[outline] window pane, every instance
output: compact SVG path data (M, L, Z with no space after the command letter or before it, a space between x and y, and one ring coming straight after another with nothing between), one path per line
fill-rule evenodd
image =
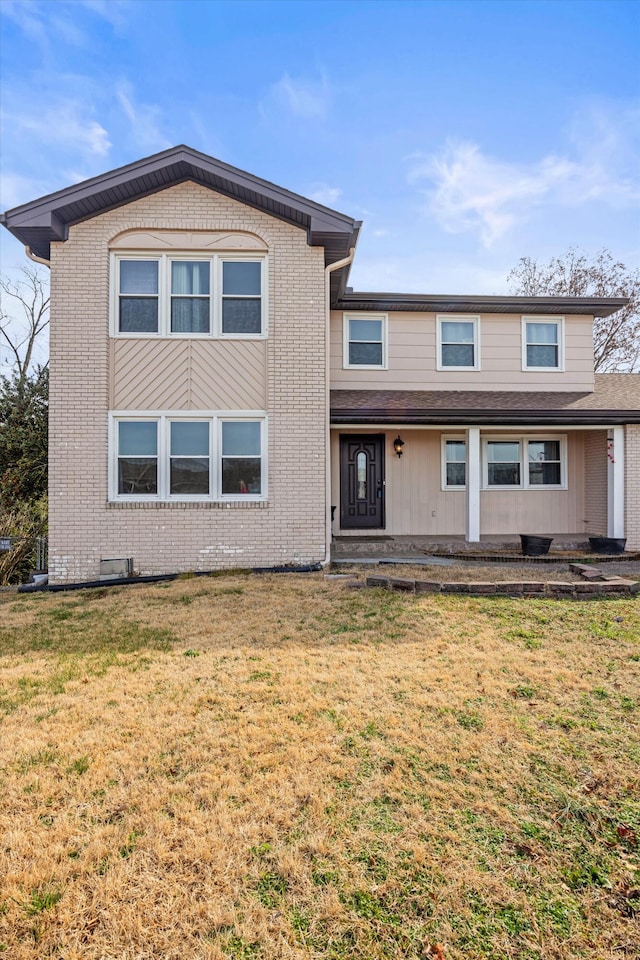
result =
M120 294L158 294L158 261L133 260L122 260L120 264Z
M209 333L209 298L189 298L171 297L171 332L178 333Z
M250 296L261 296L261 262L223 262L223 295Z
M118 465L118 493L123 494L144 494L149 495L157 493L157 462L156 458L135 457L119 458Z
M488 484L497 486L520 485L520 463L488 463Z
M446 441L446 460L449 462L465 462L466 458L466 445L465 441Z
M210 291L209 285L210 269L209 262L171 261L171 294L194 295L208 295Z
M250 334L261 334L261 321L262 305L260 299L224 299L222 306L222 325L223 333Z
M459 462L451 462L447 464L446 471L446 482L447 486L464 486L466 482L466 464Z
M474 367L474 345L442 344L442 366Z
M527 367L545 367L554 368L558 367L558 350L557 346L549 345L529 345L527 348Z
M362 500L366 500L367 496L367 455L363 452L357 453L356 462L357 486L357 499Z
M158 331L158 298L147 298L139 297L133 298L121 297L120 301L119 332L146 333L153 333Z
M202 421L189 422L185 421L173 421L170 426L171 432L171 456L198 456L209 457L209 423Z
M228 421L222 423L222 456L260 456L260 422L253 421Z
M157 456L157 423L153 421L121 421L119 425L119 444L118 451L121 456L153 457Z
M222 493L226 495L261 494L261 462L259 458L225 458L222 462Z
M441 323L441 339L443 343L458 343L473 344L474 340L474 324L471 322L455 322L449 321Z
M172 457L170 463L170 494L200 494L207 495L209 491L209 458L180 458Z
M349 344L349 365L371 365L382 366L383 360L381 343L362 343L357 342Z
M382 320L365 320L353 319L349 321L349 340L354 341L382 341Z
M553 441L549 440L547 441L529 441L528 446L528 453L529 461L560 461L560 442L556 440Z
M560 463L547 462L529 463L529 485L561 485L561 467Z
M490 462L497 461L503 462L512 461L519 461L520 457L520 445L518 441L491 441L487 443L488 459Z
M558 340L558 326L554 323L527 323L526 327L527 341L528 344L557 344Z

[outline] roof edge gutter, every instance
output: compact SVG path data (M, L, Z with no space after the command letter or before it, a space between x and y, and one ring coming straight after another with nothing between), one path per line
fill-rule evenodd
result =
M42 264L51 270L51 261L47 259L40 257L33 253L30 246L26 245L24 249L27 257L32 261L38 264Z

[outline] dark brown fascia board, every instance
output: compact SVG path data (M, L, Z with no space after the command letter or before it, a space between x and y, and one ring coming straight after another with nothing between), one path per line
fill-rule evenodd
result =
M628 298L576 297L482 296L431 295L355 292L348 290L337 305L338 309L346 311L394 311L446 313L457 312L463 313L570 314L586 315L605 318L616 312L628 303Z
M40 245L39 255L44 255L43 227L49 231L48 241L66 239L69 226L153 193L175 183L197 178L198 171L216 179L220 190L247 204L267 211L272 215L306 229L308 243L324 246L329 254L328 263L344 258L357 240L360 223L347 216L186 146L180 145L116 169L11 209L0 215L0 222L21 241L27 243L35 237ZM167 183L145 184L145 179L174 167L175 172ZM81 209L90 200L95 201L91 210ZM109 195L109 191L117 191L119 196Z
M388 424L441 425L446 426L462 424L496 426L550 425L563 426L602 426L632 423L640 423L640 410L584 410L570 411L556 410L490 411L455 409L429 412L419 409L394 410L387 408L356 410L344 408L331 408L330 424L383 425Z

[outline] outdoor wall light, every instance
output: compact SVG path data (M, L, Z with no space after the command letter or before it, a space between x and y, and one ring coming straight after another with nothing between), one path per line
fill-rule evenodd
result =
M399 459L402 456L403 452L404 441L401 438L399 434L393 443L394 450Z

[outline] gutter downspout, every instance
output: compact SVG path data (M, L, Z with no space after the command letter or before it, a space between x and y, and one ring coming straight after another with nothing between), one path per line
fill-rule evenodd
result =
M25 250L26 256L32 261L36 263L41 264L51 269L51 262L34 254L31 250L30 246L26 245Z
M330 422L330 376L331 368L330 345L330 274L335 271L351 264L355 254L355 246L350 248L348 256L330 265L325 268L325 367L326 389L325 409L326 427L325 474L325 509L326 513L325 528L325 558L322 566L327 566L331 559L331 544L332 534L331 511L331 445Z

